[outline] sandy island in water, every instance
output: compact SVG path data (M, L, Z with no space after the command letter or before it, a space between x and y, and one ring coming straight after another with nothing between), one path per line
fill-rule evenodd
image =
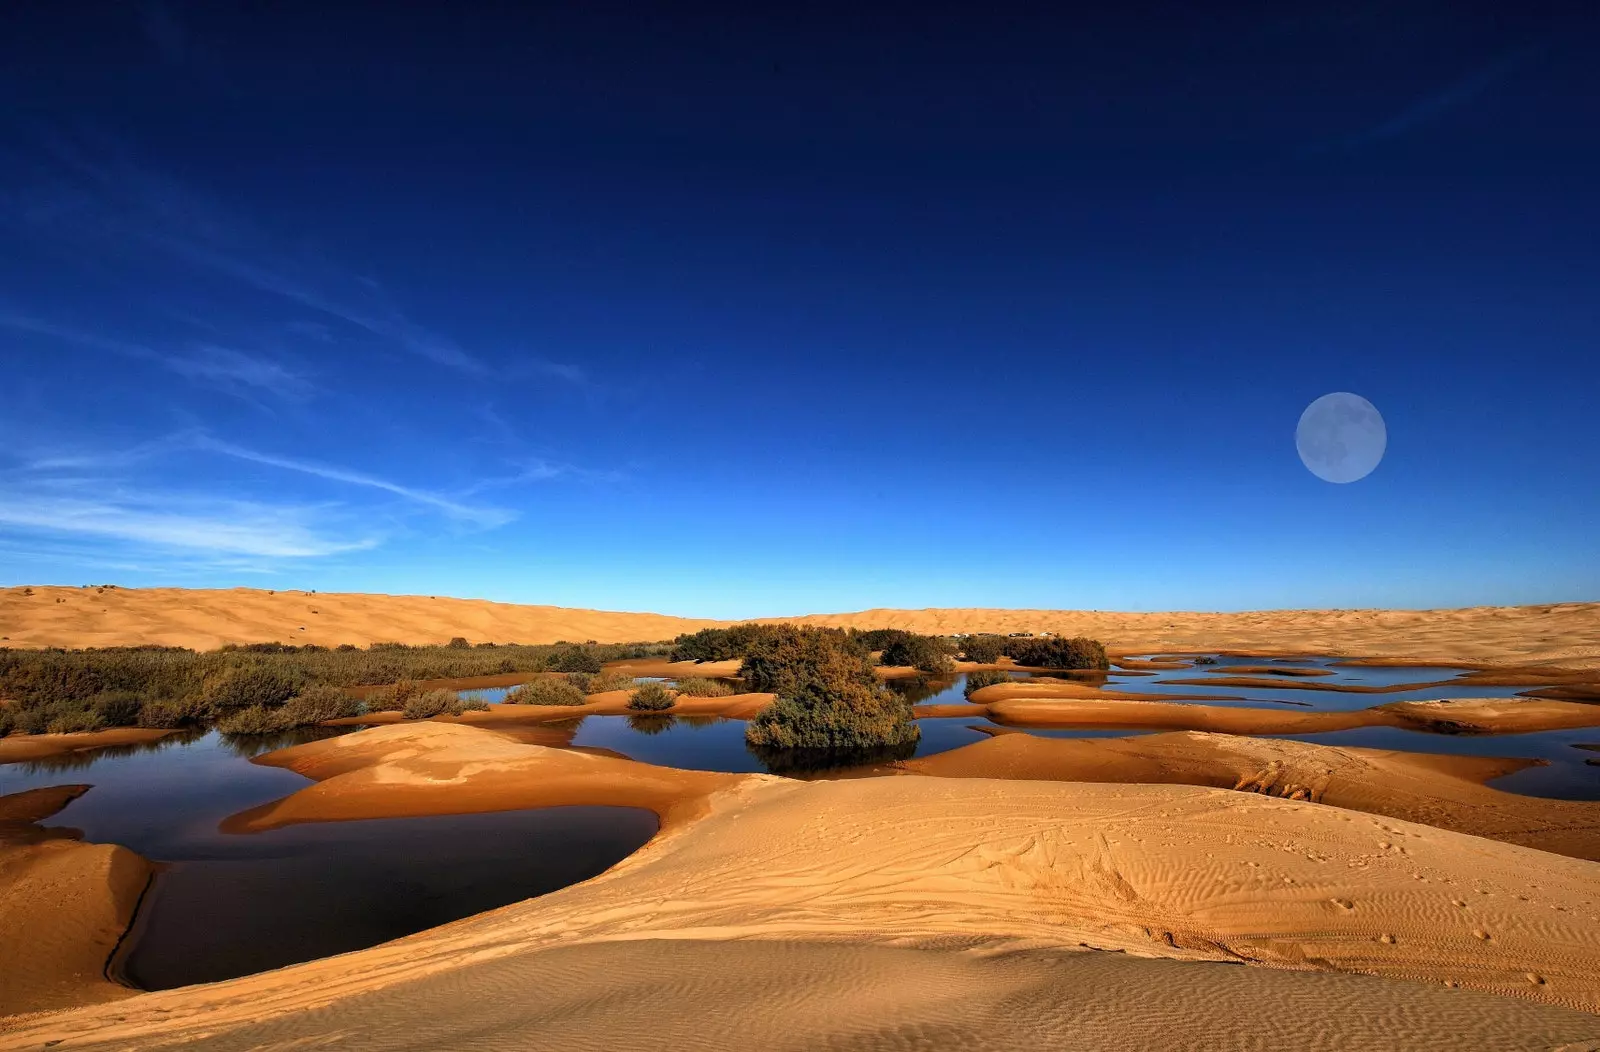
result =
M1548 834L1551 843L1592 844L1593 830L1554 809L1479 786L1505 762L1169 734L1166 742L1050 742L1011 734L903 766L910 774L813 782L683 771L515 742L486 727L425 723L383 727L283 750L262 759L317 780L296 794L228 820L239 831L303 822L580 803L647 805L663 816L663 832L633 856L591 881L364 951L218 984L139 995L62 1014L9 1019L0 1047L147 1047L205 1037L200 1047L657 1047L667 1035L702 1046L915 1048L917 1033L994 1048L1042 1031L1108 1049L1170 1044L1153 1023L1188 1034L1188 1047L1235 1047L1247 1033L1320 1047L1546 1047L1600 1035L1600 981L1600 864L1349 808L1385 805L1492 835ZM1101 775L1149 777L1162 770L1200 781L1233 778L1252 793L1185 784L1096 784L1055 779ZM658 988L649 1018L637 1017L628 990ZM1339 807L1269 795L1298 787ZM1179 962L1248 962L1249 969ZM1062 1022L1093 1018L1085 1034ZM799 959L821 969L795 978Z

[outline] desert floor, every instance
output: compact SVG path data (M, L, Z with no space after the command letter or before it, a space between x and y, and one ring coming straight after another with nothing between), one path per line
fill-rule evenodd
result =
M73 647L160 644L206 649L226 643L264 642L367 645L373 642L442 643L459 634L473 641L548 643L560 640L612 642L652 641L731 622L434 597L317 593L299 591L84 588L37 586L0 589L0 645ZM1232 613L1137 613L980 609L876 610L763 619L863 628L899 627L925 633L1050 632L1099 638L1118 654L1229 650L1275 654L1321 654L1461 665L1525 665L1583 669L1600 668L1600 602L1519 607L1483 607L1440 611L1318 610Z
M234 814L223 828L239 835L306 823L584 804L649 807L662 830L640 850L592 880L361 951L218 983L141 994L107 981L103 969L149 879L150 864L127 849L42 834L39 823L83 790L75 786L0 798L0 1013L0 1048L652 1049L661 1047L802 1049L1045 1048L1600 1049L1600 803L1522 797L1484 784L1522 762L1323 745L1261 737L1304 719L1465 733L1600 726L1600 705L1558 697L1387 703L1347 712L1299 712L1160 701L1061 682L995 685L926 718L984 714L1011 724L1144 727L1157 733L1093 739L1042 738L1002 727L978 743L841 777L809 780L678 770L568 747L532 706L500 706L452 720L395 722L258 757L311 780L290 796ZM1537 668L1565 689L1585 689L1600 661L1599 605L1398 614L1119 615L977 611L874 612L863 624L1096 633L1121 652L1343 653L1413 662ZM146 593L107 589L78 627L87 634L184 632L186 611L241 594L264 626L284 593ZM528 620L483 637L537 642L528 625L572 613L420 598L300 596L287 597L382 627L385 607L454 602ZM604 618L655 618L647 638L673 634L671 618L582 613L590 630L552 619L551 637L605 639ZM768 695L683 700L682 712L748 717ZM427 642L471 632L466 622L394 620ZM4 762L92 745L70 736L40 736ZM623 711L620 693L594 696L585 711ZM33 640L68 643L64 613ZM211 641L236 629L211 624Z

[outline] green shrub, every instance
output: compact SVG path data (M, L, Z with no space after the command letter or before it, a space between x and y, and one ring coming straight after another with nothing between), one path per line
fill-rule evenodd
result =
M489 711L489 703L480 698L459 699L458 712L473 711Z
M604 663L600 655L587 646L573 646L554 655L549 664L549 668L556 671L598 674L603 670Z
M0 738L3 738L11 734L16 728L15 718L10 706L0 705Z
M961 641L961 652L965 660L976 663L987 664L994 663L1007 654L1009 641L1006 637L995 634L974 634Z
M280 733L290 728L282 708L272 708L261 705L255 705L234 712L217 722L217 727L222 733L240 735L256 735Z
M434 689L416 693L406 699L402 707L402 714L406 720L426 719L445 714L459 714L462 710L462 704L456 692L443 689Z
M360 710L361 703L340 688L326 685L310 686L286 702L279 711L286 726L293 727L310 725L333 719L357 715Z
M468 649L471 645L465 637L457 636L450 639L446 646L451 649Z
M364 700L366 712L371 713L387 711L402 711L410 700L421 693L423 689L419 683L411 680L400 680L390 685L368 693Z
M296 694L305 683L305 677L287 669L255 664L230 667L206 683L203 700L215 716L220 717L235 711L257 705L272 707L280 705Z
M194 726L203 722L205 709L199 702L188 702L166 699L145 702L141 707L136 722L139 727L168 730Z
M727 660L746 656L752 647L770 636L778 629L791 626L760 624L748 624L722 629L713 628L678 636L669 655L672 661L692 660L697 662Z
M953 668L950 656L950 643L941 637L918 635L904 633L902 637L895 639L882 649L880 663L887 666L910 666L922 671L935 674L949 673Z
M635 677L619 671L608 671L592 677L585 687L586 694L595 694L612 691L632 689L635 685Z
M1106 670L1111 666L1102 643L1086 637L1063 638L1048 637L1044 638L1020 640L1011 653L1017 663L1028 666L1067 670L1099 669Z
M740 671L752 689L776 692L777 700L747 723L746 743L763 747L829 749L901 744L918 740L921 732L911 717L910 704L877 683L869 655L862 643L839 630L784 625L751 648Z
M636 710L657 711L671 708L675 702L673 694L664 687L661 682L650 681L642 684L632 692L628 700L628 708Z
M1006 672L990 670L978 670L967 674L963 691L965 696L969 698L976 691L985 687L1011 681L1011 677Z
M136 692L124 691L106 691L92 697L88 703L89 708L105 726L130 726L137 722L142 700Z
M587 701L584 691L564 678L540 678L518 686L506 695L505 702L509 704L571 706L584 705Z
M48 721L46 732L59 734L97 731L106 728L103 721L93 710L73 710L60 712Z
M723 682L703 677L688 677L677 681L675 685L676 692L680 695L695 697L722 697L731 696L736 693L733 687Z

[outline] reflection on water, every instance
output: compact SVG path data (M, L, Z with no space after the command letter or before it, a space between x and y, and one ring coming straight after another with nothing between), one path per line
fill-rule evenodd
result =
M229 815L288 795L311 783L297 773L248 762L265 751L349 731L312 728L268 736L225 736L215 732L175 735L135 746L120 746L24 764L0 764L0 795L81 780L93 788L46 821L46 827L96 842L120 844L164 865L142 904L124 968L131 982L151 989L221 979L367 946L592 877L636 849L656 830L654 814L629 808L560 808L475 815L311 824L254 835L224 835L217 827Z
M142 905L128 954L120 969L127 981L148 990L230 978L366 947L568 886L599 874L641 846L657 829L656 815L640 809L613 807L562 807L486 814L308 824L246 836L215 835L208 857L180 861L162 870Z

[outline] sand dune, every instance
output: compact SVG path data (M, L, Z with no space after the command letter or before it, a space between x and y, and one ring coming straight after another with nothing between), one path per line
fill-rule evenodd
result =
M78 843L72 830L42 829L35 825L47 819L90 788L83 785L64 785L0 797L0 907L0 1014L63 1008L130 997L135 992L109 981L104 974L105 963L126 929L152 871L148 862L121 846Z
M1057 739L1012 732L951 751L897 764L906 771L937 776L1209 786L1310 801L1423 824L1600 862L1600 805L1591 802L1546 799L1505 792L1485 786L1485 782L1538 763L1523 759L1410 753L1196 732L1176 732L1124 738Z
M437 644L459 634L475 642L631 641L669 639L678 633L731 623L653 614L607 612L437 597L320 593L298 591L83 588L35 586L0 591L0 645L69 647L156 644L209 648L228 642L367 643L382 641ZM1119 654L1230 650L1268 654L1404 655L1424 663L1600 669L1600 604L1574 604L1422 611L1355 610L1224 613L1124 613L1051 610L887 609L764 619L862 628L895 627L938 633L1045 631L1099 638Z
M720 941L658 940L584 944L461 964L447 972L344 997L330 1007L206 1033L203 1027L183 1035L181 1048L218 1052L303 1049L393 1052L449 1049L494 1052L655 1052L662 1049L869 1052L1047 1050L1067 1052L1235 1052L1240 1049L1357 1050L1361 1052L1594 1050L1595 1016L1471 991L1329 973L1275 972L1100 953L1039 950L1013 952L787 940ZM127 1041L87 1041L56 1046L63 1049L127 1049ZM171 1047L165 1039L140 1033L137 1048Z
M389 1034L471 1032L488 1008L471 995L476 968L507 977L555 973L554 950L629 942L630 980L652 961L669 961L673 941L822 940L856 953L857 988L868 994L903 989L878 948L923 946L1042 951L1100 948L1180 961L1244 961L1267 969L1253 985L1262 1015L1283 1014L1294 1000L1291 982L1273 983L1270 969L1356 973L1477 989L1546 1005L1600 1011L1600 865L1435 828L1312 803L1210 788L916 776L798 782L764 776L703 775L513 743L480 728L433 724L382 728L286 750L271 759L323 780L240 819L250 829L325 819L523 806L542 791L570 801L647 803L670 816L661 835L632 857L589 882L368 950L224 983L155 993L36 1020L18 1019L0 1047L32 1047L54 1040L139 1047L205 1034L224 1047L239 1047L266 1033L307 1048L366 1039L351 1023L381 1001ZM827 1017L860 1020L925 1011L923 1000L839 999L827 973L788 974L795 1002L833 1005ZM725 982L741 951L697 948L690 990ZM1072 988L1032 984L1025 1003L1072 1009ZM944 991L970 960L924 959ZM843 1047L900 1049L910 1034L865 1035ZM1100 989L1115 989L1098 956L1073 960ZM1573 1016L1525 1016L1564 1034L1582 1034ZM1173 997L1202 997L1212 972L1201 968L1194 994L1171 980ZM1469 1019L1496 1013L1469 997L1459 1003ZM1389 983L1389 995L1409 1005L1412 986ZM596 948L573 959L588 970L604 957ZM986 970L996 992L1009 990L1002 970ZM672 985L675 975L645 970L645 980ZM1160 986L1149 969L1133 982Z

